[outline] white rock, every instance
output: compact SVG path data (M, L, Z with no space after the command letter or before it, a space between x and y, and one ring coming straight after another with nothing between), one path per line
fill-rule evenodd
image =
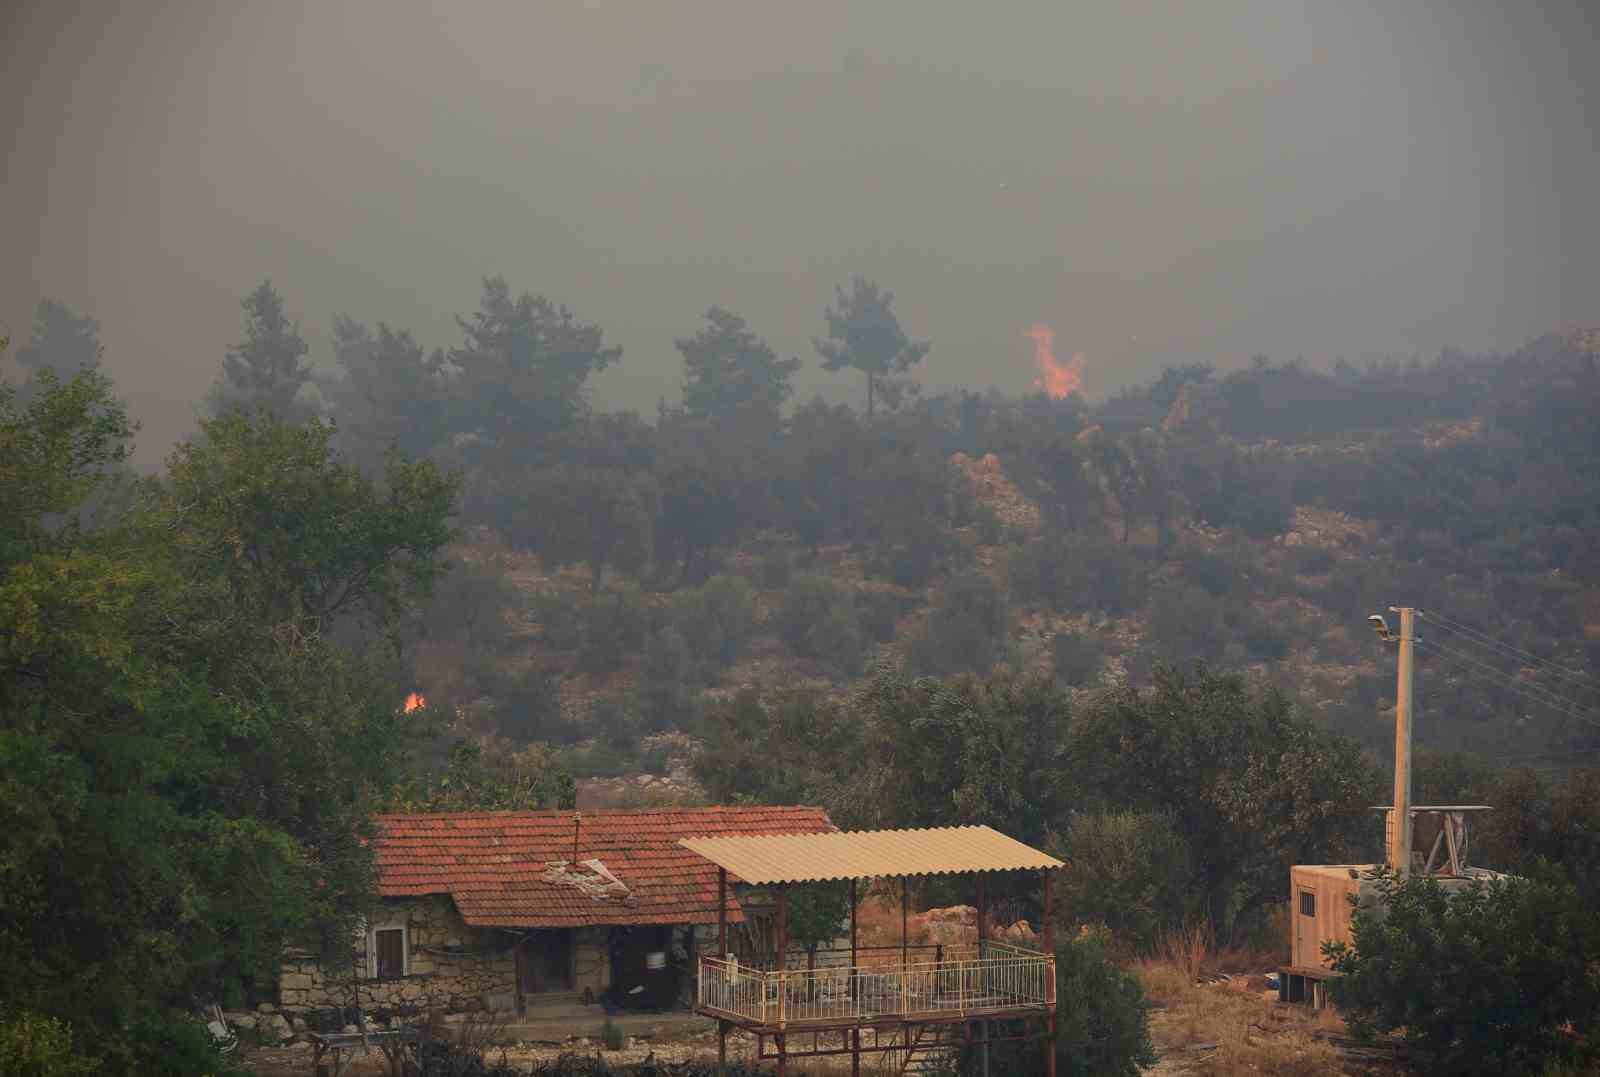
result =
M257 1012L263 1014L270 1014L275 1012L275 1007L269 1003L262 1003L257 1006Z
M298 1051L303 1050L310 1050L312 1046L308 1041L298 1040L285 1046L289 1049Z

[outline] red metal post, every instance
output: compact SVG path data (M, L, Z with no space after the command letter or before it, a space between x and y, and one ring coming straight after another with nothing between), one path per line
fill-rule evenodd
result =
M1049 955L1054 956L1054 940L1052 882L1053 871L1046 869L1043 873L1043 917L1042 936L1045 952Z
M857 944L858 937L857 926L857 885L855 879L851 879L849 887L851 967L853 969L858 965ZM854 985L852 972L852 997L854 997Z
M718 867L718 904L719 950L718 955L719 959L725 959L727 954L727 927L726 904L727 874L726 869Z

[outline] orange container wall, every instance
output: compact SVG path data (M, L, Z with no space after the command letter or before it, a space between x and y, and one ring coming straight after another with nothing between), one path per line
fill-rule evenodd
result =
M1371 869L1369 865L1299 865L1291 867L1290 886L1290 907L1291 965L1306 968L1327 967L1321 951L1321 943L1329 941L1350 942L1351 898L1360 896L1363 884L1361 879L1349 877L1351 870L1362 873Z

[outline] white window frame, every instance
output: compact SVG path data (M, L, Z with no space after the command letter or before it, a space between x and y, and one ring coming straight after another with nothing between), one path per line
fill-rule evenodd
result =
M371 924L367 928L367 979L378 980L378 957L377 936L380 931L399 931L401 935L401 944L402 966L400 974L402 978L410 974L409 943L409 929L405 922Z

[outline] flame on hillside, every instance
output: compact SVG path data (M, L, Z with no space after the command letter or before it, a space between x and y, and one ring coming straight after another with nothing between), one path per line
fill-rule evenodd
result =
M427 706L427 701L420 693L412 692L405 699L403 707L403 712L409 714Z
M1026 335L1033 339L1035 349L1034 362L1039 372L1033 383L1033 387L1054 399L1063 399L1080 390L1083 359L1082 353L1075 353L1065 362L1058 361L1053 350L1054 330L1047 325L1037 324L1028 329Z

